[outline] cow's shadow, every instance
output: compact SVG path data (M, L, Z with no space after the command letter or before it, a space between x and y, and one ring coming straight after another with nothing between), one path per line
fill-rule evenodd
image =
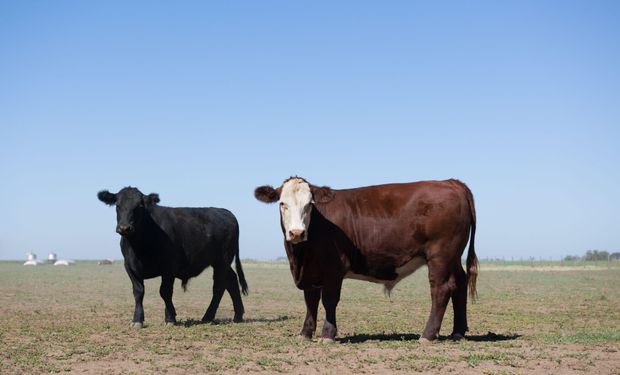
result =
M418 334L395 333L387 334L359 334L335 339L341 343L353 343L351 344L361 343L369 341L407 341L418 340L421 336ZM489 331L487 334L481 335L466 335L464 341L485 342L494 342L514 340L522 336L517 334L510 334L506 335L502 334L497 334ZM448 336L440 336L437 341L454 341Z
M290 319L290 316L282 315L275 318L253 318L245 319L241 322L235 322L231 319L216 319L211 322L204 322L201 320L192 319L188 319L183 321L179 321L177 325L186 327L190 327L198 325L225 325L229 324L260 323L271 323L285 321Z

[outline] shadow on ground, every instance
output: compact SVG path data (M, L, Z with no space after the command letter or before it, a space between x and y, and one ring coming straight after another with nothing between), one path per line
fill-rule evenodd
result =
M337 339L338 342L345 343L362 343L368 341L405 341L418 340L421 335L417 334L393 333L391 334L359 334ZM466 335L465 340L479 342L494 342L514 340L520 337L522 335L514 334L505 335L489 332L484 335ZM438 341L453 341L449 336L440 336Z
M211 322L204 322L201 320L189 319L178 323L179 326L189 327L197 325L209 324L214 325L234 324L255 323L269 323L285 321L291 319L285 315L283 316L279 316L275 318L255 318L245 319L241 322L235 322L231 319L217 319Z

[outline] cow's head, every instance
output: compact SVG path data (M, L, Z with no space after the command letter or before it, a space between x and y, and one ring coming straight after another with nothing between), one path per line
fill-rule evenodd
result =
M146 208L159 202L159 195L154 193L147 195L142 194L137 188L129 187L125 187L115 194L105 190L98 192L98 199L109 205L115 205L117 214L117 223L116 232L124 236L131 236L139 227L147 213Z
M308 235L313 203L325 203L331 199L333 195L332 189L325 187L319 187L312 185L302 178L298 177L291 177L283 182L283 184L277 189L267 185L259 187L255 189L255 197L260 201L267 203L271 203L279 201L281 222L286 241L296 244L308 240Z

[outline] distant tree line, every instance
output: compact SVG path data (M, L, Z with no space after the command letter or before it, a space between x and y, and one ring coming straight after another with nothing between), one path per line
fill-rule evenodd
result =
M588 250L584 256L569 255L564 257L564 261L576 261L580 260L589 261L599 261L616 260L620 260L620 252L615 252L610 254L608 251L592 250Z

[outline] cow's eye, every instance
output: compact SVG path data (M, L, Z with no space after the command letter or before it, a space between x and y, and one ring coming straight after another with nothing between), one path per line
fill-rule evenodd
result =
M280 208L283 210L286 210L288 207L285 203L281 202L280 204Z

